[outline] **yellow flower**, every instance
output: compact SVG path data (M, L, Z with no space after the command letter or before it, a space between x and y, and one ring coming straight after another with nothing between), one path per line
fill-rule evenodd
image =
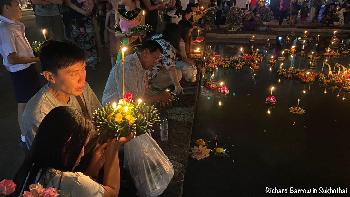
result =
M117 113L115 116L115 121L119 123L123 120L123 117L121 113Z
M204 140L203 139L200 139L196 140L196 145L199 146L205 146L206 144Z
M218 148L215 149L215 152L220 154L225 153L225 149L223 148L218 147Z
M131 125L134 124L135 120L135 119L136 118L131 115L126 115L125 118L128 122L130 126Z

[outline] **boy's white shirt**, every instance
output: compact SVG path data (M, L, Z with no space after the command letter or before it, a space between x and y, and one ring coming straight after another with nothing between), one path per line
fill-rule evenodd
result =
M0 53L3 57L3 64L9 72L16 72L27 68L33 63L23 64L10 64L8 61L8 57L11 53L15 53L21 57L34 57L33 51L30 44L25 35L25 27L23 23L17 21L11 20L1 15L0 16Z

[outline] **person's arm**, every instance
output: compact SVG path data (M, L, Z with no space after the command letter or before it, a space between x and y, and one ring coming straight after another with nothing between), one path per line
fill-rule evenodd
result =
M176 94L182 93L183 92L183 88L181 86L180 81L179 83L180 80L177 74L176 66L171 66L168 70L169 74L174 86L175 86L175 90L174 90Z
M32 3L36 5L43 5L54 4L61 5L63 4L63 0L32 0Z
M40 61L39 57L24 57L18 56L16 52L12 52L14 53L10 53L7 58L8 59L8 63L11 64L22 64L35 63Z
M88 10L83 10L85 9L80 8L71 2L71 0L65 0L65 4L72 9L77 12L85 16L89 16L92 12L93 6L94 6L92 2L92 0L88 0L86 1L91 1L90 4L91 5Z
M105 156L104 171L103 183L105 190L105 192L104 197L113 197L118 196L120 187L120 173L119 158L118 154L119 150L119 142L116 142L116 140L112 140L108 145L105 152Z
M154 5L151 4L150 0L142 0L142 1L145 6L147 11L152 11L157 10L164 9L165 6L164 3L162 3Z
M158 94L153 96L147 95L144 96L145 99L144 100L145 102L151 104L158 103L163 106L165 106L169 104L174 98L174 97L171 93L166 91L163 91Z

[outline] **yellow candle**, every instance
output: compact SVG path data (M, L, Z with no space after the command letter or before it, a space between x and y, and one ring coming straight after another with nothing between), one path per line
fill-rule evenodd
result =
M124 63L125 59L125 53L127 49L128 48L124 46L124 48L123 46L121 50L122 54L122 94L124 97L125 89L125 67L124 65L125 61Z

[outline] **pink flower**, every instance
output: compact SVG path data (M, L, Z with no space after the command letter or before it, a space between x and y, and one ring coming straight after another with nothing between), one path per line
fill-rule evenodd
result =
M193 41L199 43L204 41L204 37L197 37L196 40Z
M255 56L246 54L241 57L246 60L254 59L254 57Z
M50 188L45 189L41 194L42 197L56 197L58 196L58 192L57 192L56 188L48 187Z
M16 185L12 180L10 180L5 179L0 182L0 195L6 195L4 196L12 194L15 191Z
M42 194L44 190L45 190L41 184L37 183L38 184L31 184L29 187L30 193L34 196L40 196L41 192Z
M34 197L34 195L30 192L26 191L23 193L23 197Z
M225 95L229 93L229 88L228 87L224 85L224 86L218 88L218 92L219 92Z
M131 102L133 100L133 96L131 92L125 92L123 99L127 102Z
M275 97L276 96L269 95L271 96L266 97L265 103L267 104L274 105L278 102L277 101Z

